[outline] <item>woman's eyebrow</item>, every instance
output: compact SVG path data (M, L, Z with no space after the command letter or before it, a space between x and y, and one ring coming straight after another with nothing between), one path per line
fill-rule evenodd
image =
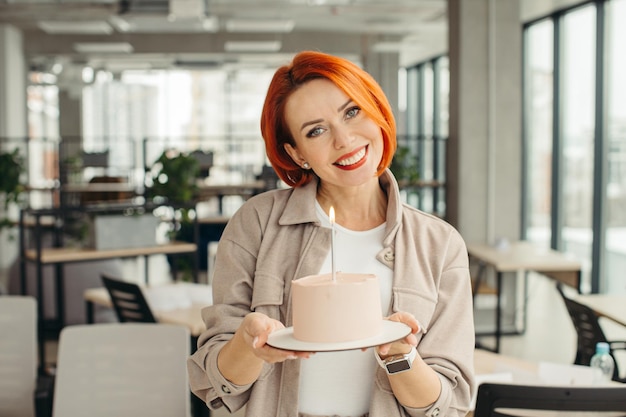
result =
M310 125L311 125L322 122L324 120L322 119L316 119L311 121L305 122L301 125L301 129L299 130L302 130L306 127Z
M311 125L322 122L324 120L322 119L317 119L312 121L304 122L301 126L301 130L310 125ZM352 101L352 99L348 99L345 103L340 106L337 110L339 112L343 111Z
M348 106L352 101L352 99L348 99L348 101L338 108L337 111L340 112Z

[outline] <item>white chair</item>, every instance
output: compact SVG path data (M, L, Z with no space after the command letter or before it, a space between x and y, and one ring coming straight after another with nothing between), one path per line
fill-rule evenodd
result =
M35 298L28 296L10 296L2 295L0 299L0 416L25 417L33 417L35 413L35 394L37 379L37 309Z
M78 325L65 327L60 334L53 408L53 417L112 417L188 417L190 413L190 397L187 379L186 360L190 351L190 336L187 328L175 325L146 323L108 323L106 324Z

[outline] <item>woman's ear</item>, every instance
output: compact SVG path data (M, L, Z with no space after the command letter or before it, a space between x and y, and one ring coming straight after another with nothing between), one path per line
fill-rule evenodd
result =
M284 148L285 150L296 164L302 167L303 165L306 161L300 154L295 147L288 143L284 143Z

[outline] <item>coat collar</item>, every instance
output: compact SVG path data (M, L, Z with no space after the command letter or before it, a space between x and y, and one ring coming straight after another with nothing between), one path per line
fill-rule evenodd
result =
M319 180L315 177L312 181L300 187L294 188L288 200L284 211L279 220L279 225L292 225L306 223L312 223L319 226L320 225L315 208L315 202L317 189ZM383 172L379 178L380 186L385 190L388 199L387 214L386 220L387 224L386 236L384 242L385 246L391 245L394 234L400 226L402 207L398 185L391 171L387 169Z

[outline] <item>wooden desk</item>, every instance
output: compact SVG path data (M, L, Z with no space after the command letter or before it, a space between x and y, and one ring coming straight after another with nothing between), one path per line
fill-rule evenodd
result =
M208 184L202 181L197 184L201 196L215 196L238 195L246 197L259 192L265 189L265 183L262 181L256 181L247 183L231 184Z
M208 217L199 217L197 220L198 224L217 225L221 226L225 226L228 222L230 220L230 216L212 216Z
M475 375L491 374L499 371L499 368L503 366L513 369L517 369L524 372L535 374L538 372L538 363L510 356L495 353L484 349L475 349L474 356Z
M507 272L534 271L580 290L581 264L577 261L568 257L560 252L549 249L540 248L529 242L511 242L506 248L497 248L493 246L484 244L467 244L469 258L480 263L480 271L476 281L479 285L488 266L496 272L496 316L495 343L494 352L500 352L500 339L502 335L502 282L503 274Z
M223 196L241 196L244 200L267 189L264 181L254 181L254 182L235 184L207 184L203 182L198 183L199 196L202 198L217 197L220 214L223 212Z
M586 305L596 312L600 316L605 317L626 327L626 295L592 294L587 295L577 295L574 299L582 304Z
M211 303L205 302L199 303L194 301L190 307L162 310L157 307L151 306L153 313L159 322L171 324L176 324L184 326L189 329L191 336L198 337L206 328L201 315L201 310ZM113 307L110 297L105 287L89 289L84 292L84 298L86 302L87 314L87 319L88 323L94 323L94 306L98 305L110 308L114 308ZM159 285L160 289L175 288L178 284L166 284L164 285ZM181 284L190 286L197 285L203 287L204 290L208 285L198 284ZM145 287L148 291L151 287Z
M117 193L136 193L139 187L128 183L87 183L85 184L65 184L60 187L61 191L72 193L100 193L104 192Z
M524 374L535 375L538 373L538 364L533 362L510 356L504 355L481 349L475 349L474 354L474 367L477 386L475 388L477 391L478 385L482 382L481 375L493 375L503 371L501 369L516 370ZM474 417L474 412L473 407L475 406L476 396L476 391L472 400L472 410L468 413L467 417Z
M477 384L476 391L479 384L489 381L496 383L538 386L594 386L590 368L583 366L551 363L547 362L543 363L531 361L515 357L500 354L481 349L475 349L474 356L475 379ZM562 412L538 411L523 410L523 413L512 413L511 416L535 417L562 417L566 415ZM610 381L605 386L622 388L624 384L614 381ZM622 417L623 413L610 414L601 413L602 416L611 417ZM508 380L497 376L510 373ZM467 416L473 417L473 409ZM592 413L585 413L584 415L596 415ZM476 394L472 401L476 400ZM575 415L583 415L579 413Z
M23 257L21 263L21 273L22 289L26 294L26 280L25 261L34 262L36 266L37 295L39 320L39 358L41 364L45 364L44 333L44 306L43 265L55 265L60 266L66 263L79 262L119 258L128 258L142 256L146 257L159 254L172 254L193 253L197 252L197 245L192 243L176 242L140 248L133 248L110 250L100 250L80 248L43 248L23 250ZM64 278L62 272L57 271L55 283L56 293L56 317L61 328L65 325L65 314L64 310L65 300L65 291ZM148 264L146 260L146 281L148 276Z
M194 243L178 242L169 242L171 243L138 248L115 249L107 250L100 250L84 248L50 248L42 249L39 254L36 249L30 249L25 251L25 256L27 260L40 262L42 264L49 264L79 262L117 258L123 258L154 255L159 254L174 254L193 253L198 249Z

